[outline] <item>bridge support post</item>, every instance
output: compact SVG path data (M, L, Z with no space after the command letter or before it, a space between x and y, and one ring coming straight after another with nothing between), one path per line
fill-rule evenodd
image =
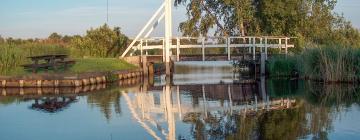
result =
M169 77L171 73L170 68L171 70L170 63L170 51L172 44L172 0L165 0L165 54L166 72L166 76Z
M253 50L253 60L256 60L256 38L254 37L252 38Z
M278 46L280 53L279 51L280 55L282 50L282 45L281 47L282 43L280 38L278 44L279 44L279 48Z
M261 70L260 76L264 76L265 74L265 65L266 61L265 63L266 58L266 54L265 53L261 53L261 58L260 63L261 67L260 65L260 72Z
M202 61L205 61L205 39L203 36L202 41Z
M143 40L141 40L140 43L140 50L141 60L139 61L143 62Z
M249 45L248 49L248 53L251 54L252 50L250 49L252 48L251 45L251 38L248 38L248 47ZM245 40L246 42L246 37ZM246 43L245 41L244 43Z
M178 37L177 39L176 51L177 57L177 61L180 61L180 56L179 58L180 52L180 40Z
M268 38L266 36L265 41L265 60L269 59L268 58Z
M228 52L227 56L228 54L227 58L228 56L228 61L232 60L231 59L231 50L230 46L231 40L228 36L227 41L227 54Z
M285 53L287 56L288 50L288 38L286 36L285 41Z

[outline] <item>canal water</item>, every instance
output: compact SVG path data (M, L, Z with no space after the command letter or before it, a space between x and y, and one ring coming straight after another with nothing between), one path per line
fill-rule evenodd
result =
M78 140L82 139L91 140L107 140L124 139L128 140L151 139L182 139L186 140L197 139L201 140L206 139L272 139L276 140L283 139L360 139L360 88L353 85L325 85L302 81L282 79L262 79L257 84L249 85L232 84L231 81L235 80L238 75L232 73L231 64L216 64L178 63L172 83L166 83L162 76L157 77L153 80L133 80L120 82L113 85L104 85L79 89L0 89L0 140L20 140L24 139L45 140Z

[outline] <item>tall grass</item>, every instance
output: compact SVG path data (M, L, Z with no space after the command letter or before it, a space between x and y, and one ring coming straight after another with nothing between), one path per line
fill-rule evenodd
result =
M315 47L305 50L301 55L302 63L303 71L303 75L307 78L320 81L329 82L357 82L360 78L360 49L358 48L345 47L335 46L323 46L319 47Z
M302 53L298 55L290 56L286 59L280 59L275 57L271 59L268 64L269 71L271 76L289 75L290 69L295 69L305 78L318 81L329 82L359 82L360 78L360 48L333 46L314 46L306 48Z
M274 56L268 61L267 66L269 72L271 76L275 77L279 77L290 76L298 69L297 67L298 59L295 57L288 57L281 55L277 55L279 56Z
M30 59L26 57L32 56L50 54L69 54L69 52L66 48L58 46L45 44L31 43L27 43L25 44L18 45L10 44L0 44L0 75L8 75L15 72L16 70L18 73L20 65L30 63Z

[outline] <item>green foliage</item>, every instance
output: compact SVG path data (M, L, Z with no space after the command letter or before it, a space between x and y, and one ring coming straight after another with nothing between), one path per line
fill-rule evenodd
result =
M128 39L125 35L121 33L120 28L118 28L110 29L108 25L104 25L95 29L91 29L87 31L87 33L84 37L78 36L75 37L71 40L70 47L72 50L72 54L73 56L82 57L86 56L97 57L115 57L119 56L122 51L126 47Z
M308 55L306 49L303 54L303 58L306 58L303 64L304 70L305 68L304 75L312 79L324 81L336 82L353 81L358 81L360 77L360 65L359 61L360 57L360 48L346 48L338 46L325 46L321 47L318 47L307 50L310 52Z
M30 60L26 57L32 56L50 54L67 54L69 53L67 49L62 47L45 44L31 43L28 43L20 45L6 44L0 44L0 74L3 75L8 75L12 73L22 73L24 72L20 65L30 63Z
M270 76L274 77L278 77L287 76L294 74L294 73L297 69L296 63L297 65L297 59L294 57L278 56L274 56L269 60L267 64L267 68L269 71Z
M314 80L328 82L358 82L360 79L360 48L348 47L343 47L334 45L332 46L327 45L325 46L311 46L305 49L300 55L290 56L286 59L276 58L278 57L271 58L268 64L269 71L271 76L289 76L292 69L296 69L303 77L308 78Z
M332 11L336 4L336 0L250 0L223 0L219 1L215 0L176 0L174 5L185 5L187 8L187 13L188 19L180 24L180 29L185 36L208 36L210 30L215 29L215 36L219 35L232 36L256 35L283 36L283 35L297 37L297 41L295 43L297 48L290 50L296 52L301 52L303 46L308 42L319 44L338 44L346 46L359 46L360 38L360 32L352 26L343 16L337 14Z

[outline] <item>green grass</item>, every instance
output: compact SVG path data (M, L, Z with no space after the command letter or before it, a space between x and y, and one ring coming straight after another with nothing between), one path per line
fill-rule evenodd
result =
M63 70L56 71L56 72L51 70L45 73L50 73L69 74L78 74L82 73L99 72L108 72L120 70L129 70L136 69L137 67L122 60L114 58L79 58L75 59L76 62L72 67L65 71ZM14 67L10 70L5 73L0 73L0 75L5 76L22 76L31 75L35 74L29 71L25 71L22 66L16 66L18 67ZM44 71L40 71L36 74L44 74L45 72Z
M93 72L103 72L119 70L128 70L137 68L137 67L124 61L125 60L121 60L114 58L83 58L79 59L74 59L76 60L76 64L72 67L69 69L68 73L74 73Z
M289 76L293 74L294 70L297 70L297 58L295 57L276 56L275 56L274 56L268 61L267 66L267 68L271 77L280 77Z
M42 43L32 43L14 44L4 43L0 45L0 76L16 76L29 75L33 73L25 71L21 65L33 63L26 57L32 56L54 54L68 54L70 58L75 58L76 64L68 70L64 71L59 71L55 72L50 70L49 73L64 73L66 74L71 73L98 72L102 72L118 70L132 69L136 68L136 67L122 60L114 58L78 58L72 54L77 51L72 49L58 45ZM41 70L39 73L43 73Z

